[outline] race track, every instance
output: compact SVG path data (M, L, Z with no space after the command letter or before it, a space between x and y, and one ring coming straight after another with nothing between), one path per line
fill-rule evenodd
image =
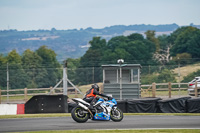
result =
M42 118L34 118L14 119L0 119L0 132L6 132L29 131L50 130L73 130L94 129L175 129L200 129L200 116L124 116L124 117L123 121L119 122L107 121L95 121L89 120L85 123L77 123L70 117L64 117Z

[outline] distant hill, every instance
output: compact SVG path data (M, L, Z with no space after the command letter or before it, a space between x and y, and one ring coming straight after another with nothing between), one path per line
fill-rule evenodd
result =
M108 40L115 36L123 35L125 36L129 35L133 33L138 33L143 34L148 30L155 30L157 35L165 34L169 34L176 30L176 29L180 27L176 24L158 25L146 25L143 24L139 25L131 25L127 26L123 25L119 25L108 27L106 27L102 29L94 29L90 27L86 29L82 29L78 30L77 29L67 30L55 30L57 29L53 28L50 30L38 30L26 31L8 30L0 31L0 53L2 54L6 54L10 52L11 50L15 49L21 54L27 49L35 50L39 48L41 45L45 45L52 49L56 52L58 60L61 61L67 58L76 58L80 57L85 53L89 46L89 41L95 36L100 36L105 39Z

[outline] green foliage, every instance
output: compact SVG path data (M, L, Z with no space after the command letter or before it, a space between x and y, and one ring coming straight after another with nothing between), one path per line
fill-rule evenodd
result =
M5 57L1 54L0 55L0 76L1 74L0 79L0 88L7 86L6 85L6 66L7 58Z
M188 53L180 53L182 54L177 54L175 58L172 59L177 62L177 65L179 63L183 65L185 64L189 64L191 61L191 55Z
M47 73L46 69L42 67L42 58L36 53L28 49L25 51L24 52L22 56L23 67L28 77L29 81L27 87L28 88L34 88L41 87L45 86L45 82L42 80L45 79L47 77Z
M190 27L183 27L176 30L170 37L171 38L170 40L173 45L171 52L172 56L176 56L176 54L184 53L188 53L194 58L199 58L200 56L200 51L199 53L200 47L200 41L199 43L200 37L200 29L199 29L192 27L188 26Z
M22 62L21 57L16 51L17 50L13 50L8 54L7 59L9 66L9 82L11 82L10 87L15 89L18 88L25 88L27 84L28 81L27 76L27 75L24 70L22 66Z
M61 72L60 67L61 67L58 61L57 61L55 52L53 50L49 49L45 46L41 46L36 52L34 52L29 49L25 50L21 57L16 50L12 50L7 56L0 55L0 79L1 87L5 88L7 86L6 82L7 78L7 66L8 64L9 84L10 89L25 88L25 87L30 88L37 88L54 86L58 80L59 79L61 78Z
M77 69L80 65L80 58L76 59L69 58L65 61L67 62L68 74L69 79L73 82L75 82L76 78L76 73Z
M76 50L80 45L74 45L69 47L62 47L71 41L67 40L67 38L75 39L78 44L85 45L89 40L90 47L82 57L78 59L67 58L68 66L68 74L70 79L76 84L87 84L102 81L102 75L101 64L116 64L118 59L123 58L127 64L141 64L142 66L155 65L159 65L159 62L153 59L155 53L164 54L166 49L172 45L171 51L171 55L174 56L173 60L169 60L165 65L172 65L180 63L183 64L188 64L191 58L200 58L200 30L193 27L182 27L174 31L170 36L164 35L156 37L155 32L151 27L146 33L145 31L146 37L145 39L142 34L134 33L128 36L118 36L104 39L100 37L92 37L96 35L101 35L99 30L97 30L90 28L80 30L60 31L54 28L50 31L41 30L39 34L35 31L31 31L27 34L24 33L19 39L16 30L8 33L13 36L10 42L17 42L25 38L51 36L60 36L56 39L48 39L42 42L44 45L38 48L35 52L28 49L20 56L16 50L12 50L7 56L0 55L0 79L1 87L6 87L6 65L9 64L10 78L10 82L12 82L11 88L21 88L26 87L30 88L34 87L47 87L54 86L62 77L62 71L60 63L57 60L55 51L51 49L61 49L60 45L65 51L63 52L56 52L64 55L66 51L74 50L80 55L84 50ZM169 70L162 70L165 66L161 67L163 68L153 67L142 70L142 76L148 75L146 79L142 79L142 83L157 82L175 82L174 74ZM116 31L124 32L120 29L124 26L108 27L104 29L103 33L116 33ZM41 45L41 41L30 41L24 40L20 42L21 46L30 45L35 47ZM2 40L4 34L0 32L0 43ZM88 37L81 42L82 37ZM50 48L47 47L46 44L50 44ZM63 43L59 43L61 39Z
M103 56L103 54L106 48L106 40L99 37L94 37L92 41L89 42L91 46L90 47L84 55L84 56L81 57L80 62L80 67L86 69L77 69L76 75L76 79L75 83L82 84L87 84L100 81L102 78L102 71L99 70L101 69L95 69L95 67L100 66L102 62ZM90 69L85 68L88 67L92 67L92 70ZM94 75L95 73L95 77Z
M142 84L150 84L154 82L159 83L166 83L170 82L175 83L176 81L175 76L173 72L167 69L163 69L161 72L157 73L149 74L142 77Z
M188 74L190 75L185 76L181 82L182 82L186 83L191 81L196 77L200 76L200 68L198 71Z
M160 49L165 50L166 50L166 48L170 46L169 40L169 36L168 36L164 34L165 35L161 35L157 37L158 40L160 45Z
M141 40L141 41L145 39L144 38L143 35L142 35L138 33L135 33L130 35L129 34L128 38L130 41Z
M55 52L52 50L47 48L47 46L41 46L37 51L36 49L36 54L41 57L42 61L41 60L42 67L44 67L46 69L45 78L42 77L45 75L40 73L38 76L41 78L39 78L41 82L41 83L45 83L41 86L46 87L54 86L55 85L57 81L61 79L61 71L60 69L61 67L58 61L57 61Z
M103 64L108 64L113 63L111 64L116 64L118 59L122 58L127 62L125 63L138 64L142 64L153 63L152 59L153 53L154 53L156 48L154 43L146 39L144 39L142 35L135 33L127 37L123 36L114 37L106 43L105 39L101 39L100 37L94 37L92 41L90 41L91 46L80 60L80 66L81 68L92 67L92 69L84 69L86 70L81 69L77 69L77 78L75 82L77 83L86 84L96 82L100 82L102 79L102 71L99 67Z
M106 62L116 63L117 60L121 58L122 58L128 63L144 64L144 60L146 64L147 63L151 61L149 60L152 60L152 56L155 51L155 45L151 42L145 39L136 33L134 33L127 37L123 36L115 37L110 40L109 39L106 50L104 51L104 55L103 60Z
M160 50L160 46L159 41L155 36L155 31L149 30L145 32L147 40L151 41L155 44L156 48L156 52L158 52Z
M173 72L167 69L163 69L160 74L159 74L157 78L157 82L163 83L172 82L172 83L176 82L176 80Z

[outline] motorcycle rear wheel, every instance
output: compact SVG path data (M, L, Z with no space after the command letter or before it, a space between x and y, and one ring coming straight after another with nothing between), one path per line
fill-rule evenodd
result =
M82 112L85 110L83 109L79 106L76 106L76 107L72 109L71 114L72 118L77 122L79 123L83 123L87 121L89 118L89 114L87 113Z
M123 118L123 112L118 108L111 110L111 112L110 116L111 120L113 120L115 122L120 122Z

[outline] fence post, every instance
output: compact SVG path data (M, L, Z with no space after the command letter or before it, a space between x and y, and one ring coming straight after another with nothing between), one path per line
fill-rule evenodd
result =
M55 91L53 87L50 87L50 90L51 94L55 94Z
M1 103L1 87L0 89L0 105Z
M198 97L198 93L197 88L198 90L197 85L197 81L195 81L195 97Z
M24 99L26 103L27 100L27 88L24 88Z
M171 86L171 82L168 83L169 94L169 98L171 98L171 88L172 90Z
M152 97L156 97L156 83L154 83L156 82L152 83Z
M75 88L75 98L79 97L78 96L77 94L77 90Z
M104 93L104 89L102 84L100 87L100 93Z

